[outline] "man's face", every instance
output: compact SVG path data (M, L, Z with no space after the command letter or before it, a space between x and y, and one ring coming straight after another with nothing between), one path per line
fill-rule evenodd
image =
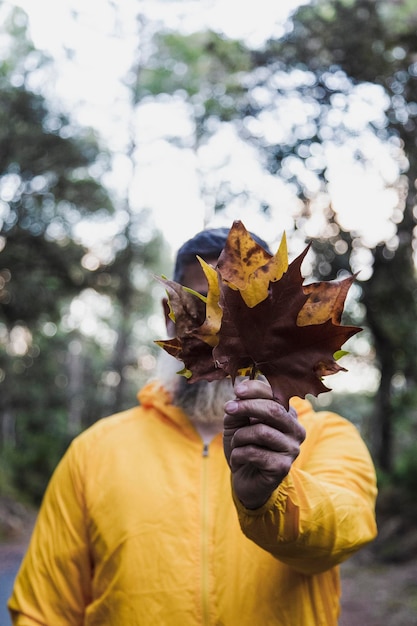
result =
M174 403L184 409L192 421L199 423L212 424L216 423L221 431L223 420L225 402L234 397L232 381L228 378L213 382L201 381L190 383L182 376L176 373L182 368L179 361L164 351L160 356L158 376L163 384L172 394ZM206 296L208 287L207 280L199 262L197 261L186 266L181 284ZM166 316L167 330L170 337L175 336L175 324ZM217 259L208 259L205 261L215 267Z

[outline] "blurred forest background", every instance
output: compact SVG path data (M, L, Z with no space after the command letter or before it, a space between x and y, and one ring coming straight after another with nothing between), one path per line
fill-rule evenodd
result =
M125 108L125 177L122 191L108 184L117 156L112 146L95 128L83 126L49 97L55 61L35 46L29 35L27 15L18 5L0 0L0 496L38 505L52 471L71 439L98 418L133 405L137 389L153 374L158 350L152 341L160 337L160 291L153 274L170 274L173 249L146 206L139 209L132 200L141 153L136 121L147 106L177 103L185 110L190 131L182 136L173 128L167 130L165 141L200 158L214 140L226 149L230 136L254 154L264 183L256 189L230 179L227 160L200 167L200 194L205 213L201 225L228 224L237 217L253 230L258 220L277 241L285 228L293 256L312 239L308 280L329 280L346 273L359 272L346 311L346 322L362 326L365 330L349 342L350 355L343 364L362 381L314 401L319 405L333 408L355 422L370 446L379 474L380 554L387 558L405 559L417 546L417 299L416 252L417 183L417 8L414 0L318 0L298 6L278 34L256 47L212 29L182 30L147 14L138 1L134 27L137 37L130 70L122 79L127 96ZM107 225L110 235L99 247L81 237L80 224L92 234ZM169 210L178 214L179 224L187 218L172 198ZM116 16L118 3L108 2Z

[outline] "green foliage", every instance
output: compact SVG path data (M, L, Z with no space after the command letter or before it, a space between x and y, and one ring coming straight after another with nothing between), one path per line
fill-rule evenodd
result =
M237 78L240 72L249 71L251 64L250 52L239 42L226 39L211 31L206 31L183 35L173 32L163 32L157 35L154 42L156 54L152 56L145 68L141 68L138 78L138 87L142 96L147 94L158 95L162 93L172 93L178 90L185 90L190 97L202 92L213 93L221 88L224 94L238 85Z
M386 28L380 19L380 10L386 0L318 0L317 1L299 8L294 17L292 30L285 38L272 44L275 49L274 58L279 57L285 64L301 66L314 71L331 72L334 67L342 67L353 80L374 82L378 76L386 74L387 58L384 53L390 42Z
M404 489L411 496L417 494L417 445L414 440L406 449L402 450L400 455L398 455L396 466L393 473L393 477L396 484Z
M283 173L287 180L297 186L300 194L306 200L304 213L298 224L308 218L311 193L302 176L309 170L320 183L320 189L325 190L328 165L323 147L330 142L341 145L355 135L355 130L348 126L348 101L356 86L371 83L380 87L386 103L385 117L370 121L367 128L388 145L401 145L407 158L398 163L407 176L407 195L404 206L400 203L395 226L398 238L396 246L381 244L372 249L372 274L368 281L361 281L361 300L365 313L364 323L370 332L381 377L381 384L375 399L372 418L373 450L378 464L388 473L395 467L395 425L396 415L393 381L402 375L410 388L416 388L417 368L415 356L417 349L417 289L414 259L414 240L416 191L414 182L417 153L415 138L417 114L417 88L415 23L417 18L415 3L391 3L386 0L319 0L299 8L293 17L292 27L283 39L272 41L254 57L256 64L264 69L255 85L266 89L281 76L294 76L294 82L278 91L270 106L277 108L288 97L297 97L306 105L306 120L303 128L290 127L280 145L272 145L262 136L253 138L254 143L268 156L270 172ZM344 232L333 210L329 209L328 217L333 229L313 246L317 256L316 273L324 278L340 271L352 271L352 258L358 249L365 246L355 232ZM355 158L366 165L367 157L357 140L355 147ZM247 113L255 118L262 114L264 108L254 103ZM403 181L398 180L399 199L404 198ZM288 175L287 162L298 162ZM338 122L331 121L335 111Z
M39 501L45 487L47 478L55 465L68 440L68 435L63 415L64 400L61 390L57 384L59 378L66 346L62 338L58 341L40 336L37 343L32 344L31 348L24 354L10 357L3 344L0 351L0 366L3 380L0 404L4 436L2 453L15 487L29 494L35 501ZM9 433L5 428L5 417L9 419Z
M27 88L26 64L35 71L42 71L45 61L26 38L26 21L21 11L12 10L3 22L10 32L11 57L0 60L0 250L0 455L2 459L0 474L0 494L17 488L38 504L53 469L73 436L101 417L135 402L135 393L142 379L134 334L139 323L144 327L140 340L152 345L152 339L146 331L146 318L152 310L153 302L148 290L152 272L156 271L163 246L159 235L150 229L146 213L132 214L122 233L119 226L109 246L112 254L90 267L85 260L91 251L74 236L74 226L83 220L93 228L95 224L110 219L115 208L112 199L98 177L108 167L108 156L90 129L81 129L55 109L40 95ZM83 329L84 319L73 315L72 307L77 300L81 307L88 296L97 306L97 311L91 310L93 332ZM100 298L106 298L105 314L100 313ZM152 347L140 355L152 356Z
M0 319L12 325L17 319L30 325L37 322L46 312L50 321L56 322L60 320L62 300L76 294L83 282L83 273L80 268L80 263L83 252L82 248L69 240L61 244L55 241L51 241L38 235L34 236L27 230L17 226L7 235L5 247L0 254L2 284L0 290L0 300L2 304Z
M38 416L31 414L31 425L23 431L24 436L19 441L17 446L5 446L3 454L12 474L14 487L19 493L24 494L35 504L39 506L47 484L48 480L69 443L69 437L63 432L57 432L56 426L52 432L43 430L45 426L44 413ZM22 414L20 422L25 418Z
M141 66L137 74L137 82L135 90L135 102L150 96L160 97L164 94L176 94L186 96L194 111L198 136L209 133L207 119L214 117L222 121L229 121L239 116L240 100L245 92L241 77L252 67L251 53L241 42L229 40L212 31L206 31L183 35L173 32L162 32L154 38L154 51L145 66Z

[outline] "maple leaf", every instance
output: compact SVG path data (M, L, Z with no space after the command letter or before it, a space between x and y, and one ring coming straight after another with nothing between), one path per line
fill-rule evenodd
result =
M303 286L304 293L308 294L308 298L297 318L297 324L301 325L316 324L322 323L330 319L340 325L345 301L348 292L355 278L355 274L340 280L316 282Z
M309 246L288 266L285 235L275 256L271 255L254 241L241 222L235 222L230 230L226 244L214 269L200 260L208 281L208 296L204 297L171 281L165 280L177 334L175 339L157 343L184 363L184 372L191 383L200 380L214 380L229 376L234 380L239 375L250 373L252 377L262 374L270 384L275 398L288 409L291 396L317 395L329 390L322 381L322 377L344 370L334 359L345 341L362 329L355 326L342 326L341 320L345 298L355 277L351 276L339 281L319 282L304 286L300 266L309 250Z
M238 290L247 306L252 307L268 297L269 283L279 280L288 267L288 257L285 233L282 239L279 249L275 255L271 255L255 242L242 223L238 221L232 225L224 248L218 259L217 266L223 282L234 290Z
M241 369L251 365L255 374L263 374L270 384L276 399L288 408L289 399L295 395L303 397L308 393L316 395L329 390L322 382L321 377L345 369L336 363L333 355L348 338L359 332L359 328L351 326L342 326L333 321L331 311L322 314L319 301L314 301L314 307L310 306L309 295L303 290L300 266L309 248L290 264L287 271L279 281L270 283L269 297L251 309L247 308L238 292L230 290L226 285L222 290L220 304L223 310L223 315L218 344L212 352L217 365L235 379ZM300 314L304 325L297 322ZM307 324L306 317L310 320Z
M178 372L188 378L193 377L193 382L197 379L215 380L225 377L225 373L216 367L212 357L212 346L200 337L206 333L200 330L204 325L207 298L188 288L184 287L180 283L163 278L156 277L164 286L167 292L170 311L169 315L176 327L176 337L168 340L158 340L154 342L167 352L184 363L184 368Z
M195 333L199 338L213 347L218 344L218 339L217 334L221 325L222 311L219 305L220 288L217 271L214 268L199 257L197 258L201 265L207 279L208 287L207 297L205 298L206 306L206 317L204 322Z

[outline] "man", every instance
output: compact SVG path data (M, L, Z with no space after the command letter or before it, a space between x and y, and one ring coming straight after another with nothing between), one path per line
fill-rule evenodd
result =
M15 583L9 607L15 625L158 626L216 625L221 626L336 626L339 612L339 564L375 537L375 472L368 452L354 425L330 412L315 413L308 401L293 397L289 412L272 399L271 387L261 380L239 380L233 389L229 380L189 384L177 373L179 362L161 352L160 380L152 382L139 393L140 406L100 421L75 439L54 473L44 498L30 546ZM195 258L197 254L213 265L226 241L227 229L200 232L178 252L174 280L201 292L208 290L204 275ZM166 325L172 335L172 321Z

